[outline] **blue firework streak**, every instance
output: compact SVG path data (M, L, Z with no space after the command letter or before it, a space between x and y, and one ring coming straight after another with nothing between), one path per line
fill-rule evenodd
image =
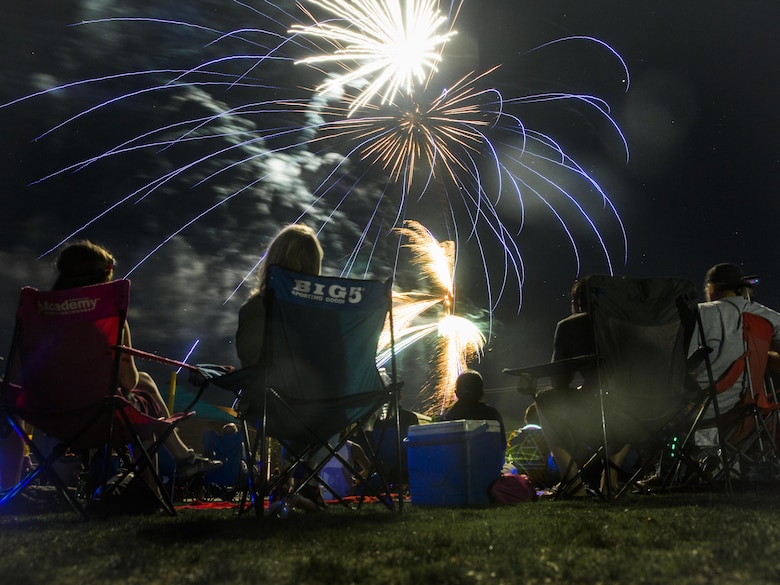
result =
M317 225L324 236L343 240L343 272L368 274L374 265L393 264L399 242L388 237L391 229L417 214L421 205L434 206L456 241L470 242L479 253L486 277L489 311L493 310L507 291L521 291L525 273L517 237L526 222L529 201L540 202L556 219L573 251L578 272L580 260L575 232L582 224L595 236L609 272L614 260L599 225L610 221L623 240L621 255L625 255L625 234L618 213L597 182L548 135L523 124L522 108L538 102L568 102L596 112L611 124L620 140L625 143L605 101L593 95L558 92L506 98L491 82L494 68L483 73L465 72L449 82L436 69L440 59L431 59L429 68L405 78L404 84L373 85L377 70L362 71L349 63L349 55L335 56L333 37L308 33L326 23L361 35L361 23L331 14L312 14L324 7L322 2L302 3L306 11L287 9L282 3L258 2L253 5L237 2L256 26L221 30L213 23L143 17L116 17L80 22L79 26L97 30L140 27L185 32L189 43L201 37L203 59L187 66L122 71L47 88L1 106L6 109L26 100L90 93L98 97L39 136L39 142L86 127L105 112L130 110L133 104L159 104L166 121L135 133L125 133L111 146L45 175L40 182L140 154L176 162L165 168L147 170L138 187L121 196L52 246L51 250L131 203L139 205L151 197L163 198L184 187L211 189L211 197L179 212L186 217L154 244L126 274L131 274L172 239L216 211L227 209L236 199L252 198L259 207L275 205L273 216ZM435 21L442 51L453 30L462 2L453 0ZM628 73L616 52L596 39L571 36L556 43L592 43L614 56L627 87ZM291 189L306 189L307 198L287 198ZM356 4L379 8L391 2L361 2Z

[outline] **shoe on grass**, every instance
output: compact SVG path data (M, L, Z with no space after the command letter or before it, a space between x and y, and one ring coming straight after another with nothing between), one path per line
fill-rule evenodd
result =
M576 485L570 486L564 492L562 483L557 484L551 488L542 492L538 495L540 499L587 499L594 496L586 485L578 481Z

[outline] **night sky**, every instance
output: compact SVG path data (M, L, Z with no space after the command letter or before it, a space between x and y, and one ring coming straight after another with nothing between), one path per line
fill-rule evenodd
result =
M780 261L774 226L780 211L780 115L775 104L780 93L780 53L777 38L780 6L773 0L745 3L694 0L645 3L612 0L574 1L466 0L457 23L452 62L442 63L442 75L463 67L483 71L500 63L489 82L506 97L550 91L591 93L606 100L629 145L628 162L615 129L590 110L567 102L524 108L519 112L527 126L546 132L601 185L619 213L629 240L625 263L618 224L608 211L588 211L606 240L615 273L637 276L680 276L700 284L704 271L715 262L732 261L761 276L756 299L780 308ZM4 353L11 338L14 307L21 285L50 286L53 255L37 258L81 225L150 180L183 163L174 151L117 154L76 173L69 172L38 184L31 183L74 162L105 152L135 134L246 99L240 88L228 94L205 88L182 95L160 92L113 104L35 141L36 137L92 104L141 86L137 79L125 78L107 84L83 86L0 108L0 169L3 191L0 256L0 328ZM231 295L277 228L305 208L306 180L294 177L260 188L254 196L236 199L194 224L134 270L131 315L136 346L180 359L199 338L193 362L235 363L232 342L238 308L249 292L246 287ZM217 49L205 45L212 37L184 27L122 23L68 27L70 23L107 16L152 16L205 24L226 31L252 25L258 15L227 0L182 2L93 2L29 0L9 14L0 44L0 105L59 83L133 70L192 67ZM580 266L564 233L541 205L528 203L523 231L515 239L524 259L523 295L513 281L494 315L494 328L479 369L486 375L488 399L516 423L526 403L500 369L548 360L555 322L568 313L567 290L579 273L607 272L609 267L593 236L581 225L574 225ZM118 256L120 275L141 260L171 232L223 197L256 178L264 170L247 165L197 190L174 183L134 205L130 202L95 222L79 235L104 244ZM343 208L323 235L327 273L340 272L362 226L357 219L373 207L368 196ZM459 306L474 316L484 309L485 278L467 229L462 228L457 279ZM268 81L267 100L291 97L306 78L276 62L267 64L259 76ZM425 350L421 347L401 361L406 403L416 406L413 389L424 381ZM407 216L426 224L440 240L451 237L436 200L411 205ZM620 62L595 43L569 41L531 51L549 41L576 36L596 37L620 54L631 74L627 93ZM388 276L388 265L371 266L371 276ZM409 285L410 272L401 268L398 281ZM199 170L201 179L216 168Z

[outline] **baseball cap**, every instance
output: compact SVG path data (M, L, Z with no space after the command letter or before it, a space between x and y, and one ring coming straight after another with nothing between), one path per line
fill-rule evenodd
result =
M721 263L715 265L708 270L705 277L705 284L711 283L723 289L737 289L745 287L752 287L752 283L745 279L742 269L734 264L728 263Z

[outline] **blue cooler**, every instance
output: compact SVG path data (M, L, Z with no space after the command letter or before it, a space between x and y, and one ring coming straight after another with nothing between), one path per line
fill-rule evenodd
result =
M504 458L504 450L501 443L499 422L490 420L458 420L410 426L407 437L404 441L408 447L409 482L412 504L428 506L483 506L489 504L488 487L491 482L500 476Z

